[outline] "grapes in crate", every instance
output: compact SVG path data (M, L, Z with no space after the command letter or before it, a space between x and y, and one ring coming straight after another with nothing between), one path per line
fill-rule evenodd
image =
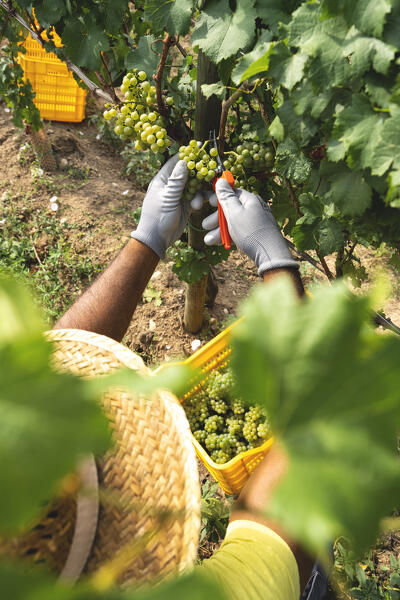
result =
M232 370L228 367L220 370L213 370L197 392L192 394L183 404L193 435L214 461L219 464L224 464L239 454L262 444L271 436L267 416L264 410L258 405L246 406L241 399L236 397L233 393L234 378Z

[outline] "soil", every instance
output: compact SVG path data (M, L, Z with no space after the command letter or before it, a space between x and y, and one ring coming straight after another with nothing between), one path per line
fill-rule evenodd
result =
M99 138L97 128L86 120L80 124L48 122L46 128L60 169L48 179L44 173L42 183L38 186L32 174L33 153L22 148L28 142L25 134L14 127L4 105L0 103L0 208L2 195L11 192L14 203L23 211L29 197L30 206L50 208L50 197L57 196L58 210L52 213L54 218L76 225L70 234L71 248L78 253L85 252L92 261L106 266L129 239L130 231L134 228L133 211L142 205L144 191L136 182L134 175L127 177L122 175L123 161L120 154ZM161 306L156 306L153 300L139 305L123 342L130 348L141 355L147 364L156 365L168 361L179 360L193 353L192 343L198 339L202 344L211 339L236 317L240 302L258 281L253 263L240 251L233 251L227 261L215 267L214 271L219 290L213 307L207 310L204 328L195 336L185 331L183 325L185 286L171 270L172 263L167 260L160 261L150 283L161 299ZM393 282L394 293L385 306L385 313L400 326L399 283L389 269L389 275ZM363 249L357 256L373 275L380 268L386 268L387 256L377 257L373 251ZM305 286L326 278L311 266L302 267ZM210 476L201 464L200 473L202 482ZM333 265L334 257L328 257L328 265ZM368 279L362 289L371 285ZM49 241L43 239L43 246ZM40 257L40 243L37 249Z

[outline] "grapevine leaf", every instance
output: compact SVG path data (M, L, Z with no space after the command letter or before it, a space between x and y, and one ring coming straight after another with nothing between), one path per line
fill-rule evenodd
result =
M201 87L202 94L207 98L209 98L213 95L214 95L221 100L225 98L226 93L226 89L222 82L217 82L219 83L207 84L203 84Z
M353 26L348 32L346 38L346 42L343 51L343 57L350 57L352 70L354 75L360 77L372 66L377 73L386 74L390 65L394 58L396 50L395 46L389 46L380 40L361 35Z
M73 16L69 18L62 34L63 45L68 56L71 60L79 66L94 70L98 69L101 65L100 54L101 51L106 52L109 48L109 42L106 34L96 21L95 15L88 13L83 21L77 16Z
M271 38L272 36L270 31L265 31L260 37L252 51L246 54L239 59L237 64L232 73L232 81L237 85L243 81L259 73L268 69L269 59L273 46L271 43Z
M65 16L67 12L65 4L62 0L44 0L39 4L38 2L35 8L35 14L39 22L42 26L47 27L56 23L63 17Z
M276 83L281 85L290 91L303 77L304 68L308 58L307 55L300 53L292 54L285 43L281 42L275 45L274 50L270 58L270 62L268 70L268 76L276 80Z
M144 18L151 23L154 32L162 32L164 29L172 35L187 35L190 26L193 9L193 0L147 0L145 4L145 9Z
M279 144L276 154L276 159L275 166L276 170L281 176L286 177L294 183L304 183L309 177L311 170L311 162L305 156L295 142L288 137L285 141Z
M337 15L343 13L349 25L353 24L361 31L379 37L381 37L387 14L391 11L393 2L390 0L382 0L378 2L375 0L356 0L349 2L346 0L323 0L322 4L323 10L323 15L328 16Z
M352 105L345 108L338 113L336 120L333 135L343 144L349 159L349 165L354 169L373 168L374 164L374 154L376 143L381 137L382 130L385 120L381 113L374 112L366 96L359 94L353 96Z
M357 549L364 548L376 538L380 518L390 512L400 491L399 465L395 450L396 431L399 421L397 400L400 381L400 373L395 366L400 359L400 340L395 336L380 336L365 325L370 309L369 299L350 295L346 287L339 284L318 289L312 298L300 303L288 279L281 279L270 286L256 290L244 306L244 317L233 332L233 366L238 378L239 390L245 400L263 404L268 411L273 429L279 436L289 456L289 468L286 476L273 498L268 513L290 533L314 551L325 553L329 543L339 535L349 535ZM374 502L359 503L362 497L374 497Z
M300 4L299 0L257 0L256 3L257 16L262 20L264 24L268 26L273 32L277 32L277 27L280 22L287 23L293 10Z
M195 26L191 39L193 46L198 47L215 63L234 55L240 50L247 50L254 38L256 11L254 7L255 0L236 0L236 11L232 11L229 4L229 0L211 0L203 10Z
M365 77L365 87L366 91L370 98L372 103L379 106L383 108L388 108L390 103L391 95L391 89L392 83L389 84L386 79L382 76L372 72Z
M125 59L125 65L127 69L137 68L140 70L144 70L150 79L156 72L158 67L159 59L158 53L162 51L162 42L155 39L153 35L149 35L141 38L138 43L138 48L130 50Z
M306 113L302 114L298 114L296 108L291 100L287 99L279 108L277 112L281 121L284 126L286 135L293 139L295 141L301 146L306 146L310 141L317 131L317 126L314 120Z
M272 122L269 128L269 132L272 138L273 138L278 142L283 142L285 136L285 132L284 127L278 115L277 115Z
M325 256L334 252L338 251L344 242L344 235L342 226L334 219L324 219L320 224L318 233L319 249L321 253Z
M315 249L318 247L317 232L317 224L310 224L303 222L301 223L297 223L293 229L292 234L293 241L295 245L298 250L303 251Z
M383 175L392 165L396 169L400 169L400 107L391 104L391 116L386 120L382 130L381 138L376 146L373 158L374 164L372 169L372 173L379 176Z
M372 190L360 171L352 171L342 164L327 178L331 184L330 189L326 196L328 200L333 202L339 209L343 215L358 215L363 213L371 204Z

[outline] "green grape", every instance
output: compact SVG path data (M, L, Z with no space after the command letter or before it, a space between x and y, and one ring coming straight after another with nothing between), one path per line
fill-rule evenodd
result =
M147 76L145 72L143 71L139 71L137 76L140 81L144 81L145 80Z
M156 137L152 134L147 137L147 143L150 144L150 145L155 143L156 139Z
M217 164L216 161L212 160L210 160L208 164L209 169L211 170L215 170L217 168Z
M121 112L122 115L125 115L129 113L130 111L130 109L128 105L123 105L120 112Z
M214 157L218 156L218 149L216 148L211 148L209 153L210 155L210 156Z
M140 116L137 110L136 110L131 113L131 118L135 121L139 120L140 118Z
M189 160L187 164L189 170L193 170L195 168L195 164L193 160L190 160L190 156L189 158L188 156Z
M172 106L174 103L174 101L172 97L167 97L166 100L166 102L168 106Z
M114 127L114 132L118 135L120 135L124 133L124 127L122 125L118 125Z

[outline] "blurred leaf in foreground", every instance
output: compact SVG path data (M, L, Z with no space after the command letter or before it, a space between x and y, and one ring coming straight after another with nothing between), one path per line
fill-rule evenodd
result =
M400 338L393 335L378 335L367 323L370 318L370 298L352 296L344 286L339 284L320 288L311 299L298 300L289 280L283 278L270 285L257 289L244 305L245 319L235 328L233 365L238 377L239 392L246 401L263 404L269 412L273 431L280 438L290 457L289 471L269 505L269 513L297 539L315 552L324 552L329 542L339 535L345 535L352 539L356 549L363 549L376 539L380 519L388 514L398 501L400 493L400 463L396 454L396 433L400 420Z
M0 303L3 311L0 326L0 474L3 492L0 496L0 533L13 533L28 525L31 519L37 517L40 506L46 503L53 495L60 479L75 468L80 458L90 452L100 453L107 449L110 439L107 421L98 402L86 382L72 376L55 373L50 366L52 347L42 336L41 320L27 291L8 278L0 276Z
M196 572L179 578L162 585L141 591L136 591L133 586L124 590L113 588L103 591L97 591L87 582L79 582L73 586L57 581L52 577L39 570L28 572L11 565L0 565L0 588L2 592L2 597L12 600L68 600L188 600L203 600L208 597L217 600L227 600L216 584L211 582L205 577Z

